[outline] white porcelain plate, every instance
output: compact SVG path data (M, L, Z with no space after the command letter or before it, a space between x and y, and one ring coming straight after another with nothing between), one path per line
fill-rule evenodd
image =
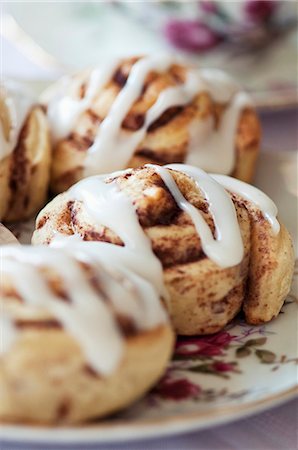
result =
M185 431L202 429L216 424L228 422L266 409L294 397L297 393L297 369L298 359L297 348L298 264L296 264L293 288L285 303L282 312L277 319L268 325L255 327L245 324L240 317L224 331L212 336L178 339L176 350L165 376L147 396L128 409L111 418L84 426L55 428L49 427L19 426L3 425L1 429L2 443L18 443L18 448L32 448L35 442L42 446L56 444L78 445L87 450L89 445L107 442L128 441L133 439L165 436ZM281 217L295 239L297 232L297 162L295 153L282 153L276 154L263 152L260 159L256 184L267 192L276 202L279 208ZM28 241L33 226L27 223L13 228L14 232L22 242Z

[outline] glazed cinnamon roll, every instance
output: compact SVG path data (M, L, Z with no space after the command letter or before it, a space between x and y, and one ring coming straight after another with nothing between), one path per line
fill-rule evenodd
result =
M247 184L227 176L214 175L210 176L201 170L190 166L176 164L166 167L150 165L137 169L131 169L106 176L95 176L82 180L65 193L59 195L41 211L37 219L33 240L34 244L51 243L57 232L65 236L75 234L85 241L96 241L104 243L101 252L116 252L122 256L124 264L146 279L157 288L165 303L177 333L187 335L215 333L220 330L243 308L247 322L254 324L266 323L278 315L290 287L294 260L291 239L286 229L276 218L277 210L273 202L259 190Z
M0 420L12 422L56 423L75 423L106 415L125 407L145 393L163 373L171 354L173 342L173 334L157 291L144 279L109 258L109 264L103 265L101 255L97 248L99 244L94 242L82 243L70 237L70 242L64 242L62 250L58 239L55 243L55 247L5 246L1 249L1 314L0 318L1 336L0 369Z
M245 181L252 179L260 142L260 125L248 95L240 90L239 86L225 74L217 70L199 70L176 63L172 58L160 56L124 59L99 68L84 71L73 77L64 79L51 89L47 96L48 114L54 141L51 187L54 192L59 193L65 190L80 179L90 175L109 173L129 167L138 167L146 163L168 164L185 162L208 171L232 175Z
M48 189L50 169L50 140L46 116L41 107L34 103L30 95L19 85L10 81L5 81L0 87L0 189L1 193L0 200L0 221L17 221L25 219L32 215L45 204Z

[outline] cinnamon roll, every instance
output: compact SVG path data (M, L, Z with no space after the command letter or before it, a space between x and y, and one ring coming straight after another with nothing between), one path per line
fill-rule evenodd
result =
M149 56L151 57L132 58L116 61L106 66L84 71L71 78L65 78L49 90L47 97L48 116L53 136L54 144L51 185L53 192L58 193L64 191L80 179L90 175L109 173L129 167L135 168L147 163L167 164L184 162L212 172L228 174L249 182L253 175L260 142L260 125L249 96L240 89L238 85L225 74L217 70L196 69L176 63L172 58L163 56Z
M0 200L0 221L16 221L23 220L32 215L45 204L48 189L50 170L50 140L46 116L40 105L35 104L30 95L19 85L10 81L6 81L0 85L0 189L1 193Z
M105 255L109 252L121 257L122 263L154 285L163 299L177 333L187 335L214 333L221 330L242 308L248 323L259 324L269 321L278 315L290 287L294 261L291 239L286 229L276 218L277 210L273 202L261 191L243 182L224 175L209 175L195 167L177 164L162 167L150 164L138 169L131 169L106 176L93 176L80 181L66 192L59 195L42 210L37 218L33 244L50 243L58 233L64 236L78 235L83 241L99 241L99 252Z
M77 238L62 244L57 239L54 247L4 246L1 250L1 311L0 322L1 332L0 373L0 420L12 422L56 423L75 423L106 415L125 407L145 393L163 373L171 354L173 342L173 333L157 292L146 280L111 260L109 265L103 265L97 242L80 243Z

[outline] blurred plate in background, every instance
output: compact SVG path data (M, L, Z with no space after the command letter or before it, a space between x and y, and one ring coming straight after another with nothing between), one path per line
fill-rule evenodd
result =
M297 14L297 2L280 2L282 13L278 27L264 36L262 25L245 34L250 43L248 47L247 41L231 45L223 44L207 52L181 51L177 47L181 46L181 42L177 42L177 32L185 48L185 38L193 39L197 30L192 30L194 20L200 20L198 2L144 2L107 2L53 2L5 3L2 30L4 36L17 45L19 49L42 66L55 66L72 70L91 64L101 64L113 57L159 52L172 52L199 66L219 67L229 72L252 93L257 106L261 109L274 109L297 105L297 29L295 25ZM239 24L239 4L253 2L224 2L225 13ZM290 25L284 25L284 8ZM229 40L235 40L233 32L229 32ZM188 46L193 45L192 41L187 41Z

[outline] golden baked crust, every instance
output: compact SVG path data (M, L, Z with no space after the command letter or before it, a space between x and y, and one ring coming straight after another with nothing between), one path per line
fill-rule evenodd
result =
M29 326L22 331L21 336L10 352L0 360L0 421L46 423L75 423L110 414L129 405L143 394L162 376L170 356L173 340L173 336L169 326L162 326L151 331L127 338L124 358L120 366L114 374L108 377L101 377L87 364L76 342L62 330L45 326L39 327Z
M89 362L79 343L47 309L24 301L14 285L13 278L9 275L2 278L0 288L1 314L8 314L17 330L17 336L8 349L0 357L0 421L28 423L76 423L108 415L127 406L144 394L164 373L173 348L173 333L169 324L165 322L146 330L136 329L131 318L121 315L111 306L109 297L104 299L111 309L122 336L124 347L122 357L117 368L110 374L104 375L96 371ZM70 302L57 271L47 268L40 268L50 287L63 302ZM82 266L99 293L103 289L98 278L95 284L96 274L87 266ZM85 300L88 308L88 296Z
M45 204L47 197L50 172L50 165L51 153L49 131L45 113L40 106L34 106L30 112L21 130L16 147L12 153L0 161L0 220L6 222L23 220L31 216Z
M56 193L62 192L83 177L83 168L87 150L92 144L102 121L107 115L115 99L125 84L133 64L140 58L131 58L124 60L120 63L111 80L93 100L90 108L79 116L70 135L57 141L53 151L51 186L52 191ZM215 102L207 92L201 92L188 105L169 108L150 126L144 138L136 149L133 156L126 166L136 168L146 163L166 164L175 162L180 163L185 162L189 143L189 127L194 119L205 120L212 117L217 127L227 105ZM174 63L167 72L162 73L150 72L146 79L141 97L134 104L122 124L122 131L129 134L136 131L143 125L146 112L156 101L161 92L166 88L176 86L185 80L188 68ZM250 107L244 109L240 117L235 139L235 166L232 175L244 181L251 181L253 176L260 143L260 124L254 109ZM79 99L84 97L90 71L83 71L73 78L66 90L69 95ZM112 153L110 158L117 158Z
M144 231L151 241L153 250L163 265L165 285L171 297L166 305L177 333L188 335L213 333L220 330L236 315L243 305L247 320L252 323L262 323L270 320L278 314L290 287L294 259L291 240L283 225L279 234L275 236L261 212L238 196L231 196L235 206L244 246L244 257L241 263L236 266L222 269L207 257L202 250L200 239L189 216L180 210L170 193L157 173L152 168L147 167L127 171L115 177L117 184L122 191L131 198ZM33 240L33 244L50 243L56 231L65 234L79 233L86 240L93 240L109 242L120 245L122 241L111 230L92 220L81 202L70 200L67 192L59 195L41 211L37 219ZM214 231L214 226L208 203L196 186L193 180L181 172L170 171L184 197L197 208ZM279 282L283 279L282 288Z

